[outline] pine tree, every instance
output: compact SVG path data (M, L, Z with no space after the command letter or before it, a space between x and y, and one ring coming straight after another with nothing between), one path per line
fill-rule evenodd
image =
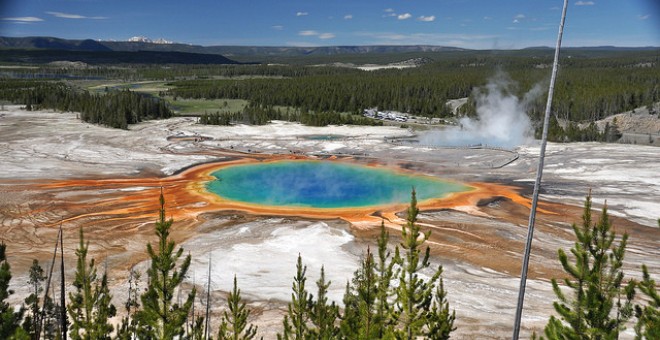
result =
M84 236L82 228L80 228L79 235L79 247L76 251L77 263L75 277L73 284L75 288L75 293L69 293L69 299L70 303L67 307L71 322L70 335L72 339L110 339L110 334L113 332L114 328L107 320L116 314L116 309L111 303L111 298L107 282L107 275L104 274L100 282L97 281L97 271L94 259L87 261L88 246L90 245L84 241Z
M228 307L229 311L224 311L218 335L218 340L247 340L254 339L257 331L257 327L247 323L251 313L251 311L246 308L246 303L242 301L240 294L240 289L238 289L236 276L234 276L233 287L232 291L228 295Z
M391 286L391 282L393 278L398 276L400 268L394 268L401 260L398 247L395 248L395 253L393 258L387 248L389 240L389 234L386 230L382 220L381 225L380 234L378 240L378 261L376 269L378 275L376 305L374 318L376 321L377 332L378 338L384 338L387 333L391 333L393 324L392 318L393 312L393 304L389 302L395 294Z
M59 326L59 321L61 313L59 308L56 306L51 297L47 296L45 300L41 316L41 323L43 331L42 339L54 339L60 335Z
M296 268L296 274L292 286L292 299L288 306L288 312L283 321L283 333L277 335L277 338L283 340L293 339L298 340L305 339L309 332L308 325L311 302L311 298L305 287L307 267L302 265L302 260L299 253Z
M591 197L589 193L585 202L581 226L573 225L573 230L577 239L574 246L571 250L575 263L570 263L568 255L560 248L558 252L560 261L568 276L563 280L565 285L573 294L564 294L556 278L552 280L553 289L559 301L554 301L554 307L560 318L552 316L544 330L546 336L551 339L616 339L621 331L625 329L624 324L632 315L632 299L634 295L634 282L624 286L624 275L622 267L628 235L624 233L618 245L614 244L616 235L612 230L605 205L597 223L592 224L591 213ZM623 295L624 303L620 302Z
M71 323L70 332L71 339L83 339L88 336L93 323L92 318L94 300L92 294L92 284L96 279L96 270L94 260L87 261L88 244L85 244L82 228L80 228L79 235L79 247L76 251L77 263L74 283L73 284L76 289L76 293L69 293L69 305L67 305Z
M325 276L324 267L322 266L319 280L316 282L318 291L316 300L312 301L309 313L311 323L315 327L310 330L310 336L315 339L333 339L337 337L339 333L339 329L336 324L336 322L339 316L339 309L334 302L328 304L328 299L327 294L331 281L326 281Z
M175 242L169 239L169 230L173 223L173 219L165 220L165 200L161 191L160 200L160 209L159 220L156 224L155 230L159 240L156 250L151 244L147 244L147 250L151 260L151 267L147 270L148 282L148 288L141 297L143 309L135 315L139 321L140 337L155 339L171 339L184 334L184 326L197 291L193 289L182 306L173 302L174 293L183 281L190 265L191 259L190 255L185 257L177 270L176 266L183 253L183 247L174 252Z
M407 212L407 221L406 226L402 227L402 241L400 245L403 250L399 280L399 285L396 289L397 296L396 301L397 309L393 315L398 321L399 326L395 332L396 338L412 339L422 336L431 336L429 327L438 328L440 324L445 324L449 329L446 336L453 329L453 319L449 319L450 315L446 314L442 320L443 314L438 311L449 307L444 304L444 290L442 286L437 287L442 271L441 265L428 280L420 277L420 272L430 266L430 250L428 246L422 258L420 247L430 236L430 232L423 233L416 222L419 211L417 207L416 194L413 189L410 206ZM432 307L435 292L437 302L440 295L440 306L433 311Z
M11 278L11 268L6 257L6 246L3 241L0 245L0 339L21 338L28 338L28 336L24 330L18 326L25 311L21 308L19 311L15 312L12 306L10 306L5 300L14 292L8 288Z
M353 293L350 283L347 281L343 300L344 308L344 312L341 316L340 327L340 332L343 339L360 339L358 335L360 327L358 302L357 295Z
M367 252L364 259L361 262L360 268L355 272L352 281L352 285L347 286L347 291L344 298L345 306L344 317L342 321L342 331L345 338L364 339L382 338L379 334L380 324L383 321L376 318L376 311L378 292L378 280L373 255L367 247Z
M433 339L449 339L451 332L457 328L454 327L455 315L455 311L449 311L449 304L446 298L447 293L444 289L444 283L442 278L440 278L434 296L434 300L431 308L428 314L427 321L427 337ZM442 268L438 271L442 272Z
M130 270L129 279L128 297L125 306L127 314L123 319L118 329L117 336L118 339L129 340L136 337L138 324L135 315L139 309L140 305L138 297L138 292L140 283L141 273L133 269Z
M94 290L95 304L95 310L92 327L91 334L94 339L110 339L109 335L113 332L114 326L108 320L116 315L116 308L112 303L112 297L108 285L107 273L105 271L100 282L97 282Z
M642 265L643 279L638 285L640 291L649 299L645 306L635 306L636 314L638 320L635 326L636 339L660 339L660 295L657 291L655 281L651 279L646 265Z
M30 335L31 337L36 338L39 331L38 321L40 316L39 297L43 290L42 283L46 278L43 269L39 264L38 260L34 259L28 275L29 279L27 284L30 285L32 290L30 295L25 300L25 304L29 307L30 314L25 316L23 327Z
M186 336L181 338L186 338L192 340L205 340L204 326L205 326L205 317L197 317L199 318L194 318L192 323L188 326L186 332Z

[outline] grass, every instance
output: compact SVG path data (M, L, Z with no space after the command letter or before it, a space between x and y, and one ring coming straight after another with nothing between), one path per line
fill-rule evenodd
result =
M183 99L179 98L176 100L171 96L159 97L160 93L166 91L170 88L165 81L118 82L109 83L96 81L79 85L93 93L103 93L107 90L123 90L128 89L132 91L151 95L161 98L166 101L177 114L184 116L198 116L205 113L212 113L219 112L221 113L242 111L244 107L248 105L248 101L237 99L213 99L209 100L203 99Z
M173 110L174 109L179 115L188 116L195 116L207 113L213 113L218 112L222 113L229 112L235 112L242 111L244 107L248 105L248 101L240 99L215 99L211 100L199 99L181 99L173 100L173 98L168 96L164 98Z
M93 93L100 93L105 92L106 88L109 90L123 90L128 89L135 92L151 94L151 95L158 96L159 92L168 90L170 86L166 86L166 82L162 81L145 81L141 82L135 82L125 83L121 82L107 83L91 82L82 86Z

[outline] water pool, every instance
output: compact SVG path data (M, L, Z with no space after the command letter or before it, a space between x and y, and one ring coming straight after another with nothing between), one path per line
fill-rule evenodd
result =
M212 173L216 179L207 184L207 190L225 199L251 204L273 206L324 208L347 208L375 206L410 202L411 189L414 187L419 201L434 198L441 198L455 192L468 191L470 187L458 183L443 181L434 177L404 174L391 170L336 162L320 161L279 161L265 163L236 165L222 168Z

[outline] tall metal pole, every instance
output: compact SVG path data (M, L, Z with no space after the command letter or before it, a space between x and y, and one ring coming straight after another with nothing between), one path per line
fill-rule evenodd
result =
M208 275L207 282L206 303L205 324L204 335L205 333L204 339L207 340L209 339L209 329L210 307L210 295L211 273L211 256L212 252L209 252L209 258Z
M545 111L544 122L541 143L539 160L533 194L532 200L532 204L529 218L528 231L521 273L521 277L512 340L518 340L519 336L526 284L530 254L533 237L534 227L540 187L544 165L545 154L547 142L548 129L552 103L554 88L558 67L559 55L564 25L568 3L568 0L564 0L561 19L555 51L553 66Z
M62 335L61 339L66 340L68 332L67 317L67 313L65 293L65 276L63 244L63 230L60 234L60 240L61 262L61 323Z

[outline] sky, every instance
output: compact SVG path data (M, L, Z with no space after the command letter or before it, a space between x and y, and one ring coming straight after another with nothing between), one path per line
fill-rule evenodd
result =
M198 45L287 46L388 45L434 45L478 49L515 49L533 46L555 46L563 0L278 0L158 0L0 0L0 36L49 36L69 39L124 40L137 36ZM627 47L660 46L660 0L569 0L563 45L572 47L609 45Z

